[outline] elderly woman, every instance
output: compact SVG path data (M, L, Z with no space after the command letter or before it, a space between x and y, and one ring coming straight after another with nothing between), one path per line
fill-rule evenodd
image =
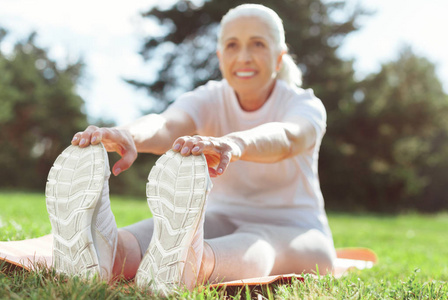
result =
M217 53L224 80L211 82L179 97L163 114L150 114L127 126L111 128L88 127L85 131L75 134L71 146L60 155L50 173L47 188L47 205L53 229L55 267L60 273L90 275L99 273L102 278L108 279L121 274L128 278L136 277L137 284L167 293L173 284L191 288L203 282L217 282L278 274L312 272L328 273L332 271L335 253L318 178L318 152L326 127L326 112L321 102L311 91L300 89L301 73L287 52L282 21L275 12L261 5L245 4L230 10L221 21ZM109 169L105 150L118 152L122 158L111 168L115 176L131 166L139 152L163 154L151 171L147 188L148 202L154 217L118 230L110 206L108 191Z

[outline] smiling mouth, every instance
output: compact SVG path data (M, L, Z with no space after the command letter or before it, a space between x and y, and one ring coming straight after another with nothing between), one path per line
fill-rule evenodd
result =
M255 72L253 71L244 71L239 72L236 72L236 75L239 77L243 78L247 78L251 77L255 75Z

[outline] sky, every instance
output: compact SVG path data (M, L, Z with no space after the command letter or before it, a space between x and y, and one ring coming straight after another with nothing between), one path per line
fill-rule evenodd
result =
M34 29L38 34L36 42L41 47L48 49L50 57L61 65L83 59L86 65L85 76L77 90L86 102L85 109L92 122L98 118L115 121L119 126L128 123L141 115L142 109L150 109L153 100L143 91L139 90L124 82L123 78L146 80L154 79L151 64L144 61L138 53L144 36L155 34L159 31L156 25L140 17L140 13L147 11L156 4L167 6L175 0L129 0L125 1L87 0L68 1L52 0L0 0L0 26L9 30L9 36L2 42L0 50L4 53L10 53L15 42L26 38ZM361 79L374 72L378 72L383 64L395 59L405 44L411 46L415 53L427 58L436 65L436 72L448 94L448 39L444 38L448 27L448 0L347 0L348 8L359 5L375 13L360 20L361 29L347 36L338 53L343 59L353 59L357 78Z

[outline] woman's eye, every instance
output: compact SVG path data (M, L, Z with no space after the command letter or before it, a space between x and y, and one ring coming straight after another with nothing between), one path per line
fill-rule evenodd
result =
M228 43L226 46L226 48L231 49L236 47L236 43Z
M264 48L264 46L265 46L263 42L258 41L256 42L255 43L256 48L257 47Z

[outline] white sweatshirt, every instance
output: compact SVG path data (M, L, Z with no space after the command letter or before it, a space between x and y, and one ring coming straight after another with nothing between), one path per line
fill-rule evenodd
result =
M224 174L213 179L213 188L209 195L208 210L215 210L225 214L259 222L269 222L281 225L295 225L307 228L316 228L331 237L327 219L324 208L324 202L320 187L318 175L318 155L321 141L326 129L326 112L321 100L314 96L313 90L294 89L281 80L277 80L275 87L271 95L264 105L256 111L248 112L241 109L234 91L225 80L221 81L212 81L178 98L169 109L180 109L189 114L196 124L197 134L207 136L219 137L230 133L249 129L270 122L285 122L296 116L304 117L312 124L316 131L316 142L314 146L303 153L276 163L258 163L243 161L238 161L231 163Z

